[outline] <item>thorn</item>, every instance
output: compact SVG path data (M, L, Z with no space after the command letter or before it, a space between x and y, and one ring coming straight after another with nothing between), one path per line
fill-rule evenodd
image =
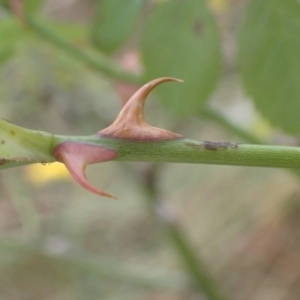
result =
M147 97L152 90L158 85L164 82L171 81L179 82L183 82L182 80L170 77L163 77L151 81L140 88L128 101L124 106L120 113L112 125L96 133L103 136L139 141L168 140L183 137L176 133L148 125L144 120L144 104Z
M81 186L90 191L101 196L117 199L118 198L91 185L87 180L85 172L85 167L89 164L108 161L114 159L117 155L115 151L100 146L94 145L86 144L74 141L70 142L64 142L55 147L53 151L53 154L57 161L64 163L66 167L72 176Z

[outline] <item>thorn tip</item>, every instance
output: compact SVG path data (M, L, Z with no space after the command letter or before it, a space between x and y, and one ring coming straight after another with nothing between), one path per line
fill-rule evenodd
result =
M104 136L130 140L141 141L166 140L178 138L182 137L181 135L162 129L151 126L147 124L144 120L144 104L147 97L152 90L158 85L164 82L170 81L179 82L184 82L180 79L169 77L163 77L151 81L142 86L128 101L125 105L112 125L98 132L98 134Z

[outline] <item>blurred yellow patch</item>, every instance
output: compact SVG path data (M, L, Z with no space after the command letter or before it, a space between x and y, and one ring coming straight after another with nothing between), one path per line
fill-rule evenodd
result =
M219 12L217 11L222 11L226 9L227 9L230 4L231 0L209 0L209 5L213 10Z
M251 132L252 132L258 137L262 139L269 139L272 133L272 127L268 122L268 121L262 118L259 118L251 127Z
M51 163L53 164L48 164L44 165L40 164L33 164L26 167L25 168L25 175L28 181L36 185L43 185L48 183L49 182L57 180L68 180L71 178L69 173L68 171L62 163Z

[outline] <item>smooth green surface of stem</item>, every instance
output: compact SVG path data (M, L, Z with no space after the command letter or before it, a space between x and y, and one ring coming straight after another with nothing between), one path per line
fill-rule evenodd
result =
M98 136L77 137L70 137L56 136L56 143L67 141L72 141L85 142L109 148L117 152L118 156L115 160L124 161L138 161L180 163L209 164L225 165L246 166L285 168L300 168L300 147L264 145L240 144L218 142L213 142L199 141L183 138L166 141L138 142L128 141Z
M117 160L136 161L174 162L188 163L209 164L231 165L242 166L272 167L295 168L300 168L300 147L269 146L242 144L232 147L230 146L225 148L219 147L217 142L214 147L209 143L185 139L174 141L137 144L124 147L118 149L119 153Z

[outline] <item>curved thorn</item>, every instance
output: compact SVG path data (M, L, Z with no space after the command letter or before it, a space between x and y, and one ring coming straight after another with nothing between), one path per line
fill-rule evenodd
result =
M53 154L56 159L64 164L72 176L81 186L90 191L101 196L103 196L117 199L116 197L97 188L93 186L87 181L85 173L85 169L86 165L99 162L103 162L108 161L113 159L117 156L116 152L106 148L94 145L85 144L77 142L65 142L55 147Z
M154 87L164 82L170 81L183 82L182 80L176 78L168 77L162 77L154 80L148 83L143 86L129 99L112 125L98 132L99 135L134 140L141 140L145 141L156 140L164 140L182 137L181 135L162 129L150 126L144 120L144 112L143 114L145 100Z
M182 80L174 78L168 77L162 77L164 78L159 78L149 82L141 87L128 101L125 105L113 124L117 122L124 121L136 122L138 124L144 122L143 113L145 101L150 92L158 85L164 82L171 81L179 82L183 82Z

